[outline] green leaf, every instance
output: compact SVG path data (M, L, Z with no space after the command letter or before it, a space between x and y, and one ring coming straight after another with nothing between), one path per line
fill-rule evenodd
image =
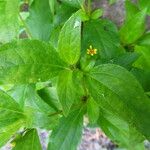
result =
M150 100L146 96L144 92L144 91L139 83L132 74L125 69L117 65L110 64L106 64L104 65L100 65L92 69L88 75L87 73L87 86L92 96L103 109L107 109L108 111L113 112L123 118L137 128L137 130L147 137L148 138L150 138L150 132L149 128L150 124L149 118L150 114Z
M150 47L150 33L148 31L145 35L144 33L144 37L143 35L137 42L137 45L142 46Z
M72 7L71 7L65 4L66 3L60 3L62 4L58 3L56 9L56 13L54 18L54 22L53 22L56 27L62 27L64 24L72 15L74 13L79 9Z
M103 9L96 9L96 10L92 12L91 17L91 19L96 19L100 18L103 14Z
M85 0L70 0L72 1L66 0L60 0L63 2L71 6L79 8L82 6L83 6Z
M134 76L135 76L142 86L145 92L146 90L146 92L150 91L150 70L145 70L138 68L132 68L132 70L131 71Z
M55 12L55 2L56 4L55 0L49 0L50 9L52 14L53 16Z
M134 127L131 127L128 123L112 113L111 113L106 110L101 110L100 115L98 122L98 123L102 129L109 138L115 142L119 144L119 147L130 149L134 149L136 150L137 145L138 145L143 142L144 139L142 135L138 132L137 131Z
M51 107L40 98L35 89L35 85L33 84L24 84L20 85L17 85L12 88L12 89L7 92L8 93L13 97L15 101L19 103L19 104L22 108L23 109L27 106L28 106L40 112L49 113L54 113L55 111L55 109Z
M35 85L33 84L29 85L18 85L14 87L8 92L20 105L24 111L24 113L26 116L26 126L31 128L36 127L48 129L51 129L57 124L58 120L58 116L53 117L53 116L50 115L56 113L56 111L53 107L49 105L45 102L39 97L35 90Z
M23 120L19 120L7 126L0 128L0 147L4 146L11 138L14 134L15 135L16 132L22 127L24 123Z
M135 51L140 54L140 56L138 60L134 63L134 67L135 67L146 70L150 70L150 51L149 47L139 46L135 46Z
M93 98L89 98L87 102L87 113L91 124L92 122L92 124L96 123L99 117L99 106Z
M20 119L24 118L24 114L19 105L15 102L13 98L12 98L4 92L0 90L0 115L1 113L0 118L0 127L3 127L11 124L15 122Z
M30 7L29 12L30 14L26 21L27 22L27 26L33 38L36 39L47 41L49 41L51 29L52 29L52 17L50 8L49 4L49 0L34 0Z
M115 57L119 54L120 54L120 48L119 50L120 42L118 32L116 27L112 22L105 20L90 20L92 21L85 22L83 26L83 36L84 34L82 41L82 53L85 54L87 50L90 46L91 45L92 47L97 49L97 52L100 59L104 59L109 60Z
M26 135L21 135L23 136L14 142L16 143L14 148L11 150L21 150L19 149L26 150L30 150L28 149L33 150L42 150L42 149L38 135L37 131L36 129L32 129L28 131L24 134Z
M19 11L19 0L1 0L0 3L0 42L7 42L18 37L19 25L18 19Z
M25 125L26 121L25 115L23 111L24 110L21 110L19 106L15 101L15 100L8 95L4 92L0 90L0 121L0 147L4 145L11 137L19 128Z
M144 10L142 9L147 9L147 14L150 15L150 1L148 0L138 0L138 4L141 9Z
M34 83L36 82L49 80L51 78L57 76L58 72L64 68L63 65L65 64L63 64L54 48L50 45L36 40L21 40L19 41L6 44L0 47L0 82L1 84L8 83L6 84L13 83Z
M25 109L25 113L27 120L27 122L26 127L29 128L38 128L42 129L51 130L57 126L58 124L61 112L60 111L52 113L48 113L47 111L47 113L43 112L37 110L32 107L26 107Z
M138 40L143 34L145 30L145 22L146 14L146 10L144 10L140 12L131 17L129 20L127 20L121 28L120 30L120 34L121 40L123 44L131 44Z
M131 19L129 18L135 17L133 16L139 12L139 10L136 4L135 4L129 0L127 0L125 1L126 15L126 21L129 20Z
M50 137L49 145L48 146L48 150L76 150L79 143L82 135L83 121L83 115L84 111L82 107L80 110L78 109L71 112L67 117L68 118L62 117L62 120L61 118L60 123L56 129L54 130L53 131L51 136Z
M132 66L137 59L138 59L140 55L138 53L134 52L124 52L126 53L122 54L115 58L113 62L116 64L117 64L129 70L133 67Z
M58 98L57 91L55 87L47 87L42 89L38 91L37 92L40 97L41 97L44 102L45 102L51 107L55 110L58 111L60 107L59 99Z
M79 59L80 55L81 41L81 19L78 17L77 16L78 13L74 13L64 25L61 31L59 36L58 47L59 54L62 59L63 60L67 63L71 65L72 65L76 64Z
M61 103L64 114L65 115L67 116L69 112L71 107L75 102L80 100L81 98L80 94L80 90L76 85L77 79L74 78L75 73L73 71L69 70L66 70L62 71L59 75L59 77L57 87L57 91L60 103Z

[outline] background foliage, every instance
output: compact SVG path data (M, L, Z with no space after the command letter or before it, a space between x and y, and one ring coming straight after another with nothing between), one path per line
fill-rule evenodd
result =
M0 95L0 147L4 145L10 140L14 147L11 149L18 149L30 150L28 149L42 150L37 131L37 128L46 129L52 132L49 138L48 150L76 150L82 136L83 122L83 117L89 118L89 126L94 126L101 127L105 134L118 144L120 148L128 149L141 150L145 149L143 143L145 139L150 139L150 78L149 80L150 72L150 37L149 32L146 27L146 18L150 13L150 3L146 0L138 0L137 4L133 3L129 0L125 0L126 12L126 18L124 24L119 28L110 20L102 18L103 11L101 8L97 9L92 8L91 1L77 0L73 0L69 1L65 0L58 1L54 0L24 0L0 0L0 82L1 86ZM110 1L111 4L116 1Z

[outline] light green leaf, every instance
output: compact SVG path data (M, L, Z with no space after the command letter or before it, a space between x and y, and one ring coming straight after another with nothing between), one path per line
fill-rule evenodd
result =
M24 110L21 110L19 105L16 103L14 99L13 99L8 95L4 92L0 90L0 121L0 147L4 145L11 137L19 128L24 126L26 121L25 115L23 111Z
M96 10L92 12L91 17L91 19L96 19L100 18L103 14L103 9L96 9Z
M31 5L29 11L30 14L26 21L27 22L27 26L33 38L36 39L47 41L49 41L50 35L51 30L53 25L52 24L52 16L49 4L49 0L34 0Z
M24 114L19 105L8 95L4 92L0 90L0 115L1 113L0 118L0 127L3 127L11 124L15 122L21 118L24 118Z
M50 9L53 16L55 12L55 5L56 1L55 3L56 0L49 0Z
M51 107L41 99L37 93L36 94L35 85L33 84L23 84L21 85L17 85L12 88L12 89L7 92L8 93L13 97L15 101L19 103L19 104L22 108L23 109L27 106L32 108L40 112L47 113L54 113L55 111L55 109Z
M135 46L135 51L141 55L138 60L134 63L134 66L141 69L148 70L146 71L150 70L150 47L139 46Z
M94 48L97 49L97 52L100 59L110 60L111 59L121 53L119 48L120 44L120 42L118 32L116 26L111 22L107 20L90 20L92 21L85 22L83 25L83 36L84 34L82 41L82 53L87 53L87 49L89 49L90 45Z
M0 82L1 84L5 83L9 84L10 83L34 83L36 82L49 80L51 78L57 76L59 71L63 69L63 64L54 48L50 45L36 40L21 40L21 41L9 43L4 45L0 47Z
M127 0L125 1L126 15L126 21L129 20L130 20L130 18L134 17L136 13L137 14L139 11L139 10L136 4L135 4L129 0Z
M101 110L100 115L98 122L98 123L102 129L109 138L115 142L119 144L119 147L130 149L132 149L136 150L137 145L138 145L143 142L144 139L142 135L138 132L137 131L134 127L131 127L129 123L128 123L124 120L123 120L119 117L115 115L113 114L115 113L111 113L106 110Z
M19 0L1 0L0 3L0 42L7 42L18 37L19 24L18 20L19 10Z
M94 124L95 123L96 123L99 117L99 106L93 98L89 98L87 101L87 112L89 119L90 123Z
M42 98L42 100L55 110L57 111L61 108L60 105L58 97L56 88L54 87L46 87L42 89L37 91L38 95Z
M66 70L62 71L59 75L58 83L57 86L57 90L60 103L61 103L64 114L67 116L69 112L72 105L77 101L81 99L80 95L80 91L78 90L81 90L77 88L76 83L77 82L74 78L74 74L75 74L73 71L69 70Z
M59 112L49 113L47 111L47 113L39 111L38 111L32 107L26 107L25 109L25 113L27 120L26 118L27 122L26 127L29 128L37 128L51 130L57 126L58 124L61 112L57 111Z
M150 32L147 33L143 35L145 36L143 36L137 41L137 45L142 46L150 47Z
M23 120L19 120L7 126L0 128L0 147L4 146L11 138L14 134L15 135L16 132L23 126L24 122ZM9 119L8 117L7 119Z
M120 30L120 34L121 40L123 44L131 44L138 40L143 34L145 30L145 22L146 14L146 10L144 10L136 14L131 18L125 22L123 26L122 26Z
M147 8L147 14L150 15L150 1L148 0L138 0L138 4L139 6L142 10Z
M67 117L68 118L63 117L60 121L59 127L54 130L53 131L51 137L50 135L49 147L48 145L48 150L76 150L79 143L82 135L83 121L83 108L72 111Z
M33 84L29 85L19 85L15 86L12 90L9 91L9 93L20 105L24 111L25 115L26 115L26 119L27 121L26 126L31 128L36 127L49 129L56 125L58 121L58 116L53 117L53 116L50 115L56 113L56 111L53 107L49 105L41 99L38 95L35 90L35 85Z
M58 47L59 54L62 59L63 60L67 63L71 65L72 65L76 64L79 59L80 55L81 41L81 19L78 17L77 16L78 13L74 13L64 25L61 31L59 36Z
M149 129L150 123L149 119L150 113L150 100L146 96L144 92L144 91L139 83L132 74L125 69L117 65L110 64L106 64L104 65L100 65L92 69L90 73L88 74L87 83L88 89L92 96L102 108L114 113L125 119L128 123L129 122L134 125L137 129L139 131L148 138L150 138L150 127Z
M12 150L21 150L19 149L26 150L30 150L28 149L33 150L42 150L42 149L38 135L38 134L36 129L32 129L28 131L24 134L26 135L22 135L22 137L14 142L16 143L15 146Z

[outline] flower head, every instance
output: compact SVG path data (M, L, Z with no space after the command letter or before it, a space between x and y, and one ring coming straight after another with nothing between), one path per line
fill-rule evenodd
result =
M93 48L91 44L88 50L87 48L87 54L93 56L96 54L97 54L97 49Z

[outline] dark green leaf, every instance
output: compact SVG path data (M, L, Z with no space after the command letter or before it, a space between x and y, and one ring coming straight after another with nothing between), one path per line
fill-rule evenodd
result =
M29 12L30 14L26 22L27 22L27 25L29 30L31 34L34 39L38 39L46 41L49 41L51 29L52 29L52 17L50 8L49 4L49 0L34 0L30 7Z
M145 92L146 90L146 92L150 91L150 70L145 70L138 68L132 68L131 72L132 72L134 76L135 76L142 86Z
M69 70L66 70L62 71L59 75L58 83L57 86L57 90L59 99L62 106L63 111L65 115L68 115L69 112L71 107L76 101L80 100L81 96L80 98L80 89L77 88L76 83L77 82L74 78L74 74L75 74L73 71Z
M150 132L149 128L150 124L149 118L150 114L150 100L146 96L144 92L144 91L139 83L132 74L123 68L117 65L107 64L103 65L100 65L91 70L92 71L88 74L87 83L87 84L89 91L95 100L99 103L101 107L115 113L117 115L118 115L123 118L137 128L137 130L141 132L143 134L148 138L150 138Z
M0 47L0 83L8 83L6 84L13 83L34 83L36 82L49 80L51 78L57 76L58 72L63 69L63 64L54 48L48 44L39 41L33 40L21 40L23 41L14 42L6 44Z
M83 108L71 112L66 119L64 116L60 121L58 128L57 128L53 131L51 136L50 138L49 147L48 145L48 150L76 150L79 143L82 135L83 119Z
M109 60L116 56L116 55L120 54L120 48L119 50L120 43L117 29L115 25L111 22L106 20L90 20L92 21L85 22L83 27L83 31L82 48L82 53L86 53L87 50L90 46L91 45L92 47L97 49L97 52L100 59L104 59Z
M87 102L87 111L90 123L92 123L92 124L97 122L97 121L99 117L99 106L93 98L89 98Z
M125 52L124 54L120 55L114 59L113 63L114 61L114 63L124 67L129 70L131 69L134 62L138 59L140 55L138 53L134 52Z
M56 88L52 87L46 87L48 88L44 88L38 91L37 91L39 96L41 97L43 101L44 101L51 107L55 110L58 111L60 107L60 103L59 102L57 93Z
M114 142L118 143L120 147L129 149L133 149L136 150L137 145L138 145L143 142L144 138L143 137L136 129L132 127L125 121L118 117L112 113L111 113L106 110L104 112L104 110L100 112L100 116L98 122L98 123L107 136L111 138Z

